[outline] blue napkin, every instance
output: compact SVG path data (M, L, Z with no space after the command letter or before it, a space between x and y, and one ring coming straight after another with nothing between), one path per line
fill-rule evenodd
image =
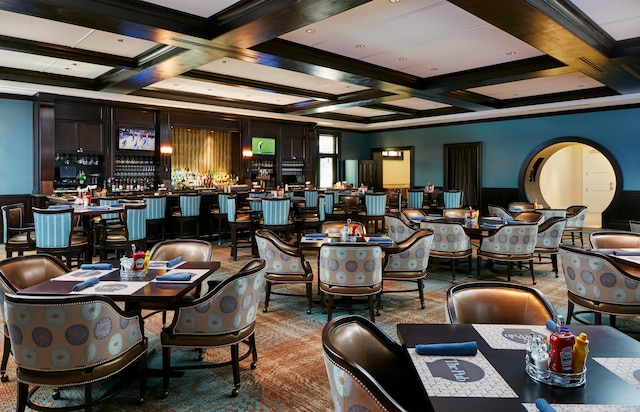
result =
M86 280L73 286L72 290L75 291L80 291L87 288L99 283L99 279L96 277L91 277L93 278L89 278Z
M105 211L109 210L109 207L107 206L90 206L90 210L101 211Z
M613 254L617 256L640 256L640 249L629 249L627 250L617 250L613 251Z
M369 242L382 243L392 243L392 239L391 238L383 237L370 237L369 240Z
M98 263L94 264L82 264L79 269L92 270L109 270L113 269L113 265L109 263Z
M453 343L431 344L424 344L416 345L415 349L417 354L422 355L432 355L455 356L474 356L477 352L477 343L474 341L467 341L469 342Z
M428 214L428 216L433 217L442 217L442 214Z
M540 412L556 412L556 409L551 406L544 398L537 398L535 402L536 407L537 407Z
M557 325L554 321L550 320L547 320L545 324L546 328L552 332L556 332L558 329Z
M167 262L167 267L172 267L176 265L182 261L182 256L178 256L172 259Z
M500 227L501 225L492 224L486 223L482 223L481 226L482 227L488 228L492 228L496 229Z
M67 205L56 204L52 205L51 205L47 208L52 209L67 209L71 207L71 205Z
M115 203L108 206L111 208L118 208L123 207L123 204L121 203Z
M410 220L417 221L426 221L426 217L422 216L420 217L414 217Z
M191 279L191 274L187 273L174 273L170 274L167 274L158 276L157 275L155 279L158 281L186 281Z
M303 235L308 238L325 238L327 235L323 233L311 233Z

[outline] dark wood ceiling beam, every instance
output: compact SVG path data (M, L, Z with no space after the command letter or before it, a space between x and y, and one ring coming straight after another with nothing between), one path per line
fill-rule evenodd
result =
M323 112L345 108L364 106L379 102L380 99L388 95L388 93L376 90L363 90L365 91L356 92L348 96L342 96L335 100L329 102L309 101L286 106L285 111L286 113L303 115L307 114Z
M98 85L95 80L69 76L32 71L10 68L0 67L0 79L4 80L28 83L40 84L47 85L72 88L86 90L98 90Z
M284 108L280 106L262 103L223 98L214 96L205 96L197 94L177 92L173 91L162 91L145 89L131 93L131 95L161 99L167 99L184 102L207 105L208 106L216 106L234 108L244 110L250 110L274 113L284 113Z
M577 29L573 25L577 19L568 19L548 4L548 0L533 0L529 1L517 0L503 0L499 2L489 2L482 0L451 0L452 3L522 40L578 71L582 72L597 80L619 93L633 93L640 92L640 85L634 77L611 60L599 44L590 44L571 31ZM566 23L568 27L562 26Z

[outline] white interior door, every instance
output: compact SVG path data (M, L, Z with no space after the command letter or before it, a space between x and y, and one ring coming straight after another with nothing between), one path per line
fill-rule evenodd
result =
M584 178L583 193L584 204L588 206L588 214L585 222L585 226L594 227L602 227L602 222L601 215L613 198L615 191L616 180L615 173L611 165L604 155L598 151L586 146L583 150L583 173Z

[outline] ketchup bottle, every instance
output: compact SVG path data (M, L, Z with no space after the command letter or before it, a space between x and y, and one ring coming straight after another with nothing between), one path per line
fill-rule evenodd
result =
M549 354L550 358L550 370L557 373L573 373L573 364L572 359L573 351L573 347L575 343L575 337L566 326L562 326L559 331L552 333L550 337L550 343L551 349Z

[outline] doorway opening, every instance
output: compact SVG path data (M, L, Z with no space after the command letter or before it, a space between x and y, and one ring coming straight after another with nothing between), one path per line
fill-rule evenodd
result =
M552 140L535 149L525 163L521 179L526 198L530 201L537 201L550 208L566 208L572 205L585 205L588 209L584 227L599 228L603 226L602 214L620 193L622 189L622 174L617 162L605 148L589 140L573 137Z

